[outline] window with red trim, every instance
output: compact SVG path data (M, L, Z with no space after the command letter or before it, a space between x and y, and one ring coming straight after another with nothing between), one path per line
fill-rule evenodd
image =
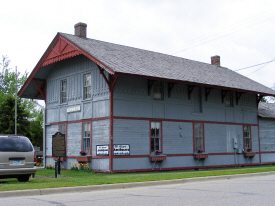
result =
M153 122L152 120L151 125L151 152L155 152L157 150L161 151L161 122Z
M203 123L201 123L195 122L194 125L194 136L195 148L195 152L203 152L204 150L204 144L203 131L204 133L203 128Z
M244 125L244 148L246 150L252 150L251 137L250 126L248 125Z

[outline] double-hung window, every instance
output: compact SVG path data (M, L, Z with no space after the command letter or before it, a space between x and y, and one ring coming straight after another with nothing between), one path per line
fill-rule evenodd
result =
M194 125L194 133L195 137L194 135L195 141L195 152L205 151L204 150L204 146L203 131L203 123L199 123L195 122Z
M244 148L245 150L249 149L253 149L250 147L252 146L251 143L250 127L251 126L245 125L244 127L244 140L245 148Z
M154 99L159 100L163 100L164 98L164 83L159 81L155 81L154 84Z
M84 99L87 99L91 98L91 74L85 74L84 77Z
M61 80L61 104L64 103L68 102L67 101L67 80Z
M82 146L82 150L86 152L88 154L90 154L90 122L84 122L83 125L83 133Z
M151 125L151 152L155 152L157 150L161 150L161 122L153 122L152 120Z

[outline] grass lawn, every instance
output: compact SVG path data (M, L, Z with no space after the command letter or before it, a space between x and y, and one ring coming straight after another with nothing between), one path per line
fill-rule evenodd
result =
M275 165L268 165L266 166L254 166L231 168L216 169L198 170L191 170L156 172L128 173L115 173L111 174L107 173L98 173L83 171L69 171L61 170L61 178L54 178L55 173L54 169L39 169L37 170L35 178L30 178L29 182L22 183L13 178L9 179L0 179L0 191L9 190L44 188L62 187L73 186L95 185L104 184L108 184L121 183L134 182L151 181L162 180L177 179L197 177L211 176L226 175L236 174L251 173L262 172L275 171Z

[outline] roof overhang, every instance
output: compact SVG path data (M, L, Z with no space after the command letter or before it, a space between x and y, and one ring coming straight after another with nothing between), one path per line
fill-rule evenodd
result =
M100 61L78 46L59 33L57 34L41 58L23 85L17 95L23 98L36 99L46 100L46 80L52 70L57 62L82 54L97 64L111 74L114 74L114 71Z

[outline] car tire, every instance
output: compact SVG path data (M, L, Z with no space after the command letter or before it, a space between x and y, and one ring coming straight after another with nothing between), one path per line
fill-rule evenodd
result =
M17 178L19 182L27 182L29 179L30 175L21 175L23 176L18 176L18 178Z

